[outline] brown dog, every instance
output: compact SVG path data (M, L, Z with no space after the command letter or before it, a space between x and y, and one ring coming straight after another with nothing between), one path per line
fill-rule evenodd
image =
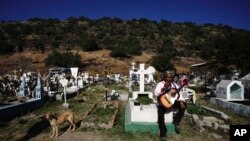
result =
M66 121L70 123L70 125L68 129L66 130L70 130L73 125L73 131L75 130L74 115L74 113L70 111L66 111L61 114L57 116L51 114L50 112L46 113L45 118L49 120L51 127L52 125L52 131L53 129L52 133L51 138L53 137L57 137L58 135L58 133L59 125L64 123Z

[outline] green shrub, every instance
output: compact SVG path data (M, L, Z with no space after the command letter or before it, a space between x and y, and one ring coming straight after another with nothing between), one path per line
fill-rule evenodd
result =
M147 96L138 96L138 98L136 100L142 104L144 105L148 105L152 103L153 103L153 99L152 99Z
M78 54L74 54L70 52L66 52L62 53L55 51L54 51L50 54L49 54L45 61L45 65L47 66L51 66L66 67L78 67L82 66L81 60L81 56Z
M204 115L208 114L207 113L207 111L203 109L203 108L198 105L194 104L189 104L187 108L187 112L191 114Z

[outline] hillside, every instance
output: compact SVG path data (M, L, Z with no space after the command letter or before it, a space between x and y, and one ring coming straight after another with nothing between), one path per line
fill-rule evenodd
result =
M143 18L139 19L123 20L119 18L113 18L105 17L95 20L89 19L85 17L70 17L66 20L62 21L55 19L32 18L25 21L18 21L0 22L0 56L1 60L0 65L1 69L0 74L14 69L32 70L46 72L49 65L45 66L44 61L52 51L67 52L76 52L80 55L83 65L82 70L93 70L93 73L100 72L106 65L111 71L124 73L132 60L139 62L143 62L153 65L157 70L162 71L175 67L179 73L188 71L190 64L203 62L203 60L209 61L213 60L214 65L217 73L230 73L230 66L234 66L238 69L247 74L250 70L248 53L250 55L250 32L245 30L235 29L227 25L207 23L200 25L192 22L176 23L165 20L159 22L153 21ZM49 66L56 66L54 63Z
M131 62L134 61L138 64L141 63L145 63L147 68L150 65L149 62L153 55L153 53L147 53L143 52L142 55L124 59L117 59L110 57L109 52L110 54L110 50L101 50L92 52L80 51L75 50L71 52L78 52L82 58L82 62L87 66L83 68L80 68L80 71L87 71L91 73L93 75L97 73L101 74L99 75L104 75L103 71L106 65L110 70L110 74L119 73L123 74L124 75L128 75L128 72ZM33 51L24 51L26 52L14 53L16 54L6 55L0 56L0 68L1 66L0 73L2 74L16 70L18 71L20 67L23 71L38 71L42 73L46 73L48 71L48 67L45 66L44 62L47 57L49 52L43 53L41 53ZM202 62L203 60L198 58L184 57L182 57L174 61L175 67L176 68L178 73L187 72L189 71L189 68L191 64L198 63Z

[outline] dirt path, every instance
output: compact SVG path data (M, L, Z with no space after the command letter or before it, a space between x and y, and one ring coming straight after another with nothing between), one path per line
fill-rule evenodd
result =
M78 131L74 132L69 131L65 132L61 134L56 138L52 138L52 139L48 137L50 135L48 134L40 134L40 135L35 137L30 140L33 141L43 141L47 140L56 141L103 141L103 137L100 134L92 132L76 132Z
M48 134L41 134L29 140L34 141L55 141L115 141L121 141L123 140L118 137L116 137L109 140L109 137L101 135L98 133L87 131L88 132L82 131L83 132L77 131L79 132L65 132L60 135L56 138L52 138L52 139L48 137ZM169 141L204 141L204 137L200 136L192 137L185 137L181 135L175 134L170 136L166 139ZM215 137L219 135L216 134L211 134L212 137L209 139L214 140L226 141L226 139ZM153 139L147 139L147 141L151 141ZM133 141L133 139L127 139ZM136 138L135 140L137 140ZM155 140L157 140L156 138Z

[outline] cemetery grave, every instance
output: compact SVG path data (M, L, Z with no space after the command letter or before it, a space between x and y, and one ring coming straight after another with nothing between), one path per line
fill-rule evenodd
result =
M130 93L125 83L111 83L105 87L104 84L96 83L93 85L88 85L77 93L77 97L67 99L67 103L69 104L69 109L76 113L77 130L76 133L72 132L68 132L63 129L67 128L67 124L61 127L63 130L58 140L64 140L69 139L72 135L81 134L81 136L90 133L95 133L96 138L101 138L108 141L117 140L154 140L158 138L157 130L158 128L157 123L154 127L154 130L143 132L129 132L135 130L128 130L127 122L129 117L126 113L130 112L131 118L137 122L147 125L142 128L150 126L144 122L148 120L154 121L157 114L152 112L154 101L152 93L152 89L146 89L146 85L142 86L140 81L142 75L138 75L139 86L135 90L133 84L131 87L132 91ZM28 139L40 140L49 139L48 136L51 130L49 124L45 121L39 118L43 114L49 111L55 113L59 113L65 109L62 105L65 101L47 101L42 107L26 115L17 118L9 122L0 122L1 127L0 130L0 140L30 140ZM190 140L195 139L212 140L218 138L221 140L228 140L228 137L226 133L216 135L214 130L209 131L209 129L203 128L199 128L196 123L199 123L203 125L212 124L204 121L206 115L197 122L190 121L190 115L185 115L181 126L183 127L183 132L180 137L173 133L171 125L169 131L169 138L173 140L186 139ZM230 117L230 123L234 124L241 123L249 124L247 119L225 109L217 108L219 107L214 108L214 105L205 100L200 98L200 94L198 92L195 104L205 105L209 107L223 112ZM107 93L117 92L119 95L131 93L130 98L124 100L116 99L105 101L105 94L107 90ZM215 113L211 112L211 115L214 116L222 113L220 112ZM136 120L135 114L144 116L141 118L137 118ZM138 73L142 73L144 69L139 69ZM214 122L215 118L208 118ZM203 116L200 112L197 116ZM219 122L222 119L218 116ZM79 96L81 99L86 98L83 100L79 100ZM111 82L117 82L116 80ZM128 110L130 105L130 111ZM202 136L200 133L202 130ZM170 120L168 116L168 120Z
M232 117L231 115L237 114L238 116L242 116L242 118L246 118L250 117L250 112L249 99L245 99L244 94L244 86L241 81L240 81L233 79L231 80L222 80L217 83L216 88L212 97L208 97L207 93L203 94L202 94L206 100L198 100L198 104L195 105L196 107L189 105L188 108L189 113L186 114L186 116L190 121L191 123L195 125L199 128L200 132L204 132L204 127L212 129L217 131L219 130L227 133L229 130L229 125L234 123L234 122L239 119L234 116ZM239 124L249 124L249 120L245 119L244 121ZM203 96L199 95L200 99ZM228 111L225 113L221 111L223 111ZM203 102L206 101L206 103Z
M216 96L215 98L211 98L210 101L212 103L220 106L231 110L238 114L239 114L246 117L250 117L250 106L246 104L246 105L240 103L247 103L250 101L249 99L245 99L244 94L244 86L241 81L233 80L221 80L220 83L217 84L216 89ZM234 102L235 101L237 102Z
M129 71L130 74L129 91L132 91L132 95L131 98L129 98L125 113L125 131L128 132L145 132L158 133L159 129L158 130L157 117L157 107L156 103L157 103L153 94L154 88L152 88L148 91L145 90L145 85L148 81L145 81L145 75L149 75L154 73L154 68L151 66L144 70L145 64L140 64L140 68L138 69L135 68L135 64L133 61L132 66L132 67ZM165 113L165 123L167 126L168 130L168 134L172 134L176 131L174 131L174 126L172 123L174 114L172 110L169 110L169 111ZM195 91L191 89L184 87L180 92L180 94L184 97L186 101L189 101L191 96L192 98L192 103L195 103L196 99ZM134 88L136 88L136 83L133 83L133 74L136 74L138 78L139 79L137 83L139 83L139 90ZM185 80L183 76L181 80Z
M97 128L97 127L101 128L110 129L113 127L118 110L119 101L112 101L105 109L101 104L101 108L99 104L98 107L95 102L90 110L86 112L81 123L81 127L86 128Z
M25 73L20 77L20 81L17 77L18 76L10 77L4 77L4 80L0 83L3 83L3 89L1 89L1 97L3 98L0 102L1 103L0 108L0 120L7 121L12 119L16 117L17 116L23 115L42 106L44 102L42 98L42 96L41 79L40 74L33 72L27 72L29 73ZM15 81L16 83L17 81L16 85L13 85Z
M76 101L75 98L68 99L68 103L71 103L69 108L75 112L77 116L76 120L77 124L77 128L76 132L69 132L65 131L68 125L66 124L61 127L63 132L58 138L58 140L65 140L71 138L75 138L79 137L78 140L85 136L89 136L93 139L102 137L100 138L103 140L111 141L116 140L145 140L152 141L158 138L158 134L154 134L147 132L138 133L125 132L124 125L125 118L124 114L127 101L119 101L119 105L116 117L114 123L113 128L108 130L97 127L99 129L93 128L85 128L81 126L81 122L84 116L93 106L95 102L102 104L103 98L104 90L102 85L92 85L87 88L81 91L80 95L87 96L88 101ZM25 116L20 117L8 123L1 122L0 134L1 132L0 140L16 140L20 139L43 140L49 140L50 128L47 121L44 121L39 118L44 112L50 111L54 113L59 112L63 109L62 105L63 101L55 101L46 103L42 108L36 110L29 114ZM200 134L199 130L194 128L189 121L184 118L182 124L183 132L180 136L175 134L169 135L169 139L172 140L186 139L191 141L193 139L203 139L204 141L214 139L215 133L208 130ZM119 93L123 93L128 92L127 88L114 84L112 84L107 87L111 90L114 89ZM226 112L230 117L233 116L232 123L246 123L247 119L238 116L233 113L229 114ZM222 137L219 136L221 141L228 140L226 133L221 133ZM202 101L202 99L197 94L197 101L199 105ZM31 131L31 129L38 129L36 130ZM211 105L205 103L205 105Z

